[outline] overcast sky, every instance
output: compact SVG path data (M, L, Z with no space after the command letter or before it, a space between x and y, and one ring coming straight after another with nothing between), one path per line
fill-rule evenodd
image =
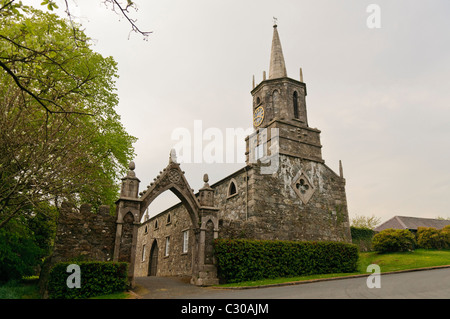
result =
M349 215L378 216L384 221L396 215L423 217L450 217L450 0L398 0L394 1L334 0L238 0L168 0L160 1L136 0L140 11L132 14L141 30L153 32L145 42L138 34L130 34L130 25L122 18L104 7L101 0L69 0L72 12L79 17L87 34L97 41L93 49L105 56L113 56L118 63L120 78L116 81L120 103L117 109L128 132L137 137L135 163L142 190L166 167L170 150L176 142L170 137L176 128L193 129L195 120L202 120L203 129L249 128L252 122L252 76L260 83L264 69L268 72L274 17L278 18L278 28L289 77L299 80L299 67L303 68L304 80L308 88L307 105L309 125L321 130L322 153L327 165L337 173L339 160L343 160ZM211 184L240 168L244 164L185 164L181 166L195 192L203 186L202 175L208 172ZM367 25L367 7L373 3L381 7L381 29L370 29ZM151 207L166 208L175 201L174 195L160 197Z

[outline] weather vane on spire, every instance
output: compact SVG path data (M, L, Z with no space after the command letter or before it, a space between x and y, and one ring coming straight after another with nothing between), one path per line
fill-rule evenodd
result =
M275 27L277 24L277 20L279 20L275 17L273 17L273 23Z

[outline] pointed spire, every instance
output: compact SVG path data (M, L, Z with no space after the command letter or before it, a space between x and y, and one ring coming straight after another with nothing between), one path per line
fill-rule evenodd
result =
M274 24L273 29L274 27L273 36L271 53L270 66L269 75L269 79L273 79L278 78L287 77L286 67L282 50L281 44L278 33L276 24Z

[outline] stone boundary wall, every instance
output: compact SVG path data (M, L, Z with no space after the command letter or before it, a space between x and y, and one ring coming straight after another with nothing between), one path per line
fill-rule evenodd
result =
M82 204L79 209L71 204L63 203L58 221L54 247L52 258L52 263L63 261L78 260L107 261L112 261L113 257L116 231L116 216L110 215L110 206L100 206L98 212L92 212L90 204Z
M50 270L57 262L76 261L112 261L113 259L116 231L116 216L110 215L110 206L100 206L98 212L92 212L90 204L84 204L79 207L63 202L58 219L56 234L52 255L48 257L45 261L40 274L39 283L39 289L42 298L48 298L47 286Z

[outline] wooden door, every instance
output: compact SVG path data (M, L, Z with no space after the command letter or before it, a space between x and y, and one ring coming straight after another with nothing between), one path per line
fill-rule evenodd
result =
M156 276L157 272L158 256L158 252L157 241L155 240L152 246L150 254L149 264L149 268L148 275L151 276Z

